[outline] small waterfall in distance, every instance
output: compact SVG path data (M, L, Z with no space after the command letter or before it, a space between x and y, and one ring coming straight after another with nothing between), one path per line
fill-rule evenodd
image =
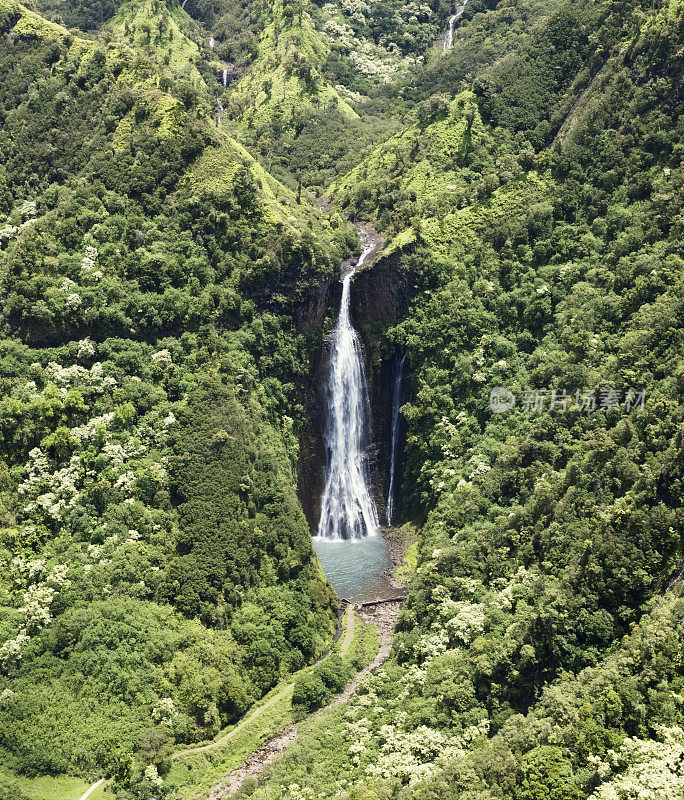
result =
M399 439L400 413L404 369L406 354L399 361L393 387L392 404L391 435L390 468L390 478L388 492L386 518L388 527L394 524L396 484L397 462Z
M468 0L464 0L463 3L456 8L456 13L450 17L449 24L443 47L443 52L445 52L453 46L454 29L456 21L462 16L465 10Z
M327 415L325 435L326 455L326 480L321 502L321 513L316 536L329 540L354 539L379 534L377 510L369 489L367 447L370 431L370 406L359 338L351 323L350 312L350 293L352 277L363 265L373 248L372 244L365 243L362 238L363 251L358 263L344 275L342 297L338 319L333 334L326 397Z

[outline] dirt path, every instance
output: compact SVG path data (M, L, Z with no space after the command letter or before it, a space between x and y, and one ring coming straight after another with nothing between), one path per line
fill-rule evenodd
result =
M593 93L607 73L614 59L622 57L626 50L626 45L623 45L617 53L609 56L596 74L574 103L558 131L554 140L549 149L557 143L564 144L570 134L578 124L581 112L585 109Z
M201 746L185 749L172 754L171 760L175 760L184 756L210 751L225 744L236 734L242 730L284 697L293 686L295 682L291 681L284 686L265 703L243 718L237 726L218 739ZM351 645L355 630L355 615L352 608L348 609L344 640L340 649L340 654L345 654Z
M232 772L213 788L208 796L208 800L224 800L237 792L247 777L258 777L267 765L271 764L298 736L298 725L290 725L281 733L263 745L246 760L242 766ZM360 671L340 695L334 698L329 705L309 716L304 721L319 717L329 709L349 702L356 692L359 681L379 667L387 657L391 649L394 627L403 602L399 601L393 604L387 604L371 611L361 610L360 615L365 622L377 624L380 641L380 647L378 653L372 662ZM350 606L347 623L347 632L340 652L344 653L352 642L356 615Z
M293 683L288 683L278 692L263 705L254 710L251 714L247 715L238 725L219 739L202 746L186 749L172 754L171 761L184 756L209 751L226 743L236 734L267 710L284 697L287 692L293 685Z
M105 778L102 778L96 782L83 794L79 800L87 800L88 797L105 782Z
M347 620L345 637L340 649L340 654L344 655L348 650L351 645L354 636L356 615L352 606L347 606Z

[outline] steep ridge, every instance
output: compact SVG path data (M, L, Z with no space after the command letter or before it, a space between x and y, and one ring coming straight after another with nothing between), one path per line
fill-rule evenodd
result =
M298 421L291 416L296 384L306 372L310 346L294 327L293 316L309 303L311 290L336 273L354 235L341 222L335 231L313 206L279 183L207 116L202 86L192 92L183 69L162 75L154 62L122 42L81 37L14 2L0 4L3 169L1 179L2 365L0 651L0 749L3 773L112 775L120 792L158 792L171 746L204 740L241 715L282 676L318 658L331 638L337 602L318 564L295 492Z
M350 121L359 118L353 108L322 77L322 69L330 51L325 40L316 30L308 6L304 1L298 5L296 14L293 7L280 1L269 7L269 21L265 24L259 43L259 54L231 94L230 105L240 120L252 127L271 121L276 115L284 129L296 128L303 113L312 105L322 109L332 105L345 119Z

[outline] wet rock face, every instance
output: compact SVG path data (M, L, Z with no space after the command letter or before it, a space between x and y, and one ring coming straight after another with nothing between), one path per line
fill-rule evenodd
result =
M376 261L356 274L351 287L351 311L353 323L361 338L372 416L372 443L369 449L371 488L381 523L385 521L391 449L392 397L395 373L399 365L394 352L378 354L378 344L383 332L405 316L412 296L409 282L399 271L396 259L389 258ZM324 340L315 354L304 400L308 421L301 435L298 471L298 494L311 530L316 531L320 514L320 501L325 481L325 460L324 431L326 415L325 392L330 351L330 340ZM317 325L322 325L328 310L337 315L341 296L341 282L332 279L313 296L297 315L298 328L305 332ZM378 237L378 251L383 243Z
M323 342L313 361L305 403L307 414L307 422L300 436L299 445L298 480L298 495L311 531L316 531L320 516L320 502L325 482L325 466L326 458L324 440L325 410L325 391L330 345L329 340Z
M406 277L399 272L397 258L393 257L379 259L372 266L360 272L354 283L352 298L352 310L361 327L362 332L370 326L386 328L390 327L406 316L412 295Z
M314 292L312 292L305 302L297 310L295 314L295 322L299 331L305 333L309 331L315 326L322 326L328 309L339 307L342 290L341 282L336 279L329 279Z
M400 359L394 351L378 353L383 333L406 316L412 295L411 286L405 275L399 272L396 258L383 258L357 276L352 297L352 310L363 342L373 423L373 439L371 473L374 492L381 520L385 523L387 498L390 476L392 413L393 390ZM405 387L410 365L406 363L403 402L407 401ZM400 438L404 435L400 429Z
M299 440L298 481L298 495L311 531L317 529L320 513L320 498L324 487L325 477L325 457L324 436L325 414L325 390L330 344L328 340L323 340L313 356L311 369L302 402L306 409L306 423ZM305 333L323 325L328 309L339 308L342 286L338 279L330 279L310 296L297 312L296 321L298 330Z

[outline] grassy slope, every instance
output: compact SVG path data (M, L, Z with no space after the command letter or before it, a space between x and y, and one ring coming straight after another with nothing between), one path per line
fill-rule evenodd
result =
M0 781L4 778L11 784L20 789L29 800L79 800L92 784L82 779L65 776L55 777L47 776L32 778L10 776L4 775L0 771ZM105 785L101 785L88 796L88 800L104 800L107 796Z
M354 201L356 196L367 194L381 201L388 188L412 199L420 225L406 226L389 240L383 252L387 256L416 243L417 238L430 249L436 260L452 265L463 258L484 230L512 215L519 215L548 194L551 188L548 179L543 179L534 171L522 172L492 193L490 197L477 200L472 180L481 178L479 171L472 172L462 166L470 152L476 150L488 151L489 162L496 153L491 133L482 122L474 96L470 91L461 92L437 118L415 123L377 148L353 170L331 186L331 196L344 206ZM373 210L377 219L382 207L379 203ZM465 193L467 204L461 208L459 200Z
M188 35L193 22L177 3L166 4L158 0L133 0L119 8L115 16L107 23L107 27L117 36L128 41L136 51L146 54L156 62L161 71L171 73L177 78L185 78L198 87L203 85L202 78L197 67L200 57L200 48Z
M209 744L176 752L172 756L173 765L166 782L171 788L171 796L180 800L187 797L200 798L219 780L242 764L255 750L296 721L291 702L293 689L296 679L311 671L313 667L307 667L284 680L267 695L237 724L224 731ZM370 663L377 653L378 647L377 633L374 626L365 625L356 615L352 638L345 648L346 615L355 612L349 606L340 623L343 634L330 651L343 657L358 670Z
M271 20L265 27L259 43L259 54L231 94L231 101L245 123L255 127L270 121L277 115L285 128L292 127L295 116L311 106L318 107L322 110L333 106L347 119L357 119L358 115L336 90L321 78L322 67L328 55L329 47L325 38L316 30L311 15L306 9L303 13L300 26L298 16L288 21L283 14L283 2L279 0L269 9ZM309 75L308 85L298 65L304 65ZM270 91L265 90L268 81Z

